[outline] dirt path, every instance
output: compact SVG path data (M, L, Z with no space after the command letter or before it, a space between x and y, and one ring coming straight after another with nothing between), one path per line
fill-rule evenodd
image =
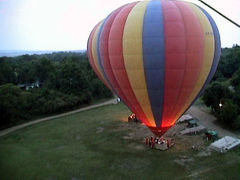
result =
M220 137L226 136L226 135L234 137L240 138L240 134L237 134L226 129L224 129L216 124L215 125L216 118L212 115L206 112L205 112L200 108L196 106L192 106L187 112L188 113L195 117L199 119L200 123L208 129L216 130L218 133Z
M116 102L116 99L112 99L101 103L92 105L82 108L68 112L52 116L35 120L30 122L15 126L4 130L0 131L0 137L8 134L12 132L23 128L29 126L42 122L58 118L68 115L74 114L80 112L95 108L107 105L112 104Z
M194 117L198 118L201 124L207 128L209 129L216 130L221 137L227 135L235 137L240 138L240 134L236 134L221 127L215 124L214 122L216 119L214 116L206 112L205 112L198 107L197 106L193 106L186 112L192 115ZM8 134L12 132L23 128L29 126L42 122L58 118L80 112L99 107L106 105L112 104L117 101L115 100L117 99L112 99L105 102L93 105L87 106L89 107L82 108L68 112L40 119L36 120L23 124L19 125L0 131L0 137Z

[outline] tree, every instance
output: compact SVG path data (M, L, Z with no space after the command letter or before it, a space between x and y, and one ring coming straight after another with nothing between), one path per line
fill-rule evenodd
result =
M219 73L220 71L223 76L223 77L227 78L231 78L233 74L237 71L240 66L240 60L239 62L240 56L240 47L236 45L231 48L224 48L223 47L222 52L216 75L214 78L215 81L216 76L220 76L222 78Z
M221 107L220 112L217 116L218 116L219 121L227 125L228 126L233 126L234 123L236 118L237 118L238 114L237 113L237 108L238 108L236 104L234 104L232 100L228 99L223 99L223 103L222 101L223 106Z
M209 107L211 107L212 111L217 114L219 113L219 104L221 101L221 99L224 99L231 98L232 94L228 87L227 87L223 85L219 82L215 81L216 82L211 83L205 91L203 95L203 100L205 104Z
M18 62L17 66L16 67L16 71L17 83L19 84L32 83L36 81L37 79L36 66L36 62L34 61L21 61L23 62Z
M1 86L0 87L0 126L7 126L16 123L18 120L23 119L27 119L27 113L28 105L29 105L28 101L30 97L30 93L26 92L24 92L18 87L12 84L5 84Z
M234 129L240 129L240 115L238 115L237 118L236 117L233 123L232 126Z
M15 83L16 81L15 71L12 64L9 60L10 59L6 58L2 57L4 58L0 58L0 85L7 83Z
M67 52L39 55L26 55L8 58L6 57L0 58L0 85L3 84L0 88L0 127L12 125L24 120L41 115L60 112L72 109L84 104L88 104L92 99L97 99L111 97L112 94L97 77L90 66L86 53ZM31 89L27 91L21 89L17 86L12 85L14 84L26 84L35 82L40 80L40 87ZM5 84L7 83L13 83L11 84Z
M238 70L238 71L235 72L231 80L231 85L234 87L238 89L240 89L240 66Z
M94 98L107 97L112 97L112 95L111 91L107 89L103 83L97 79L93 79L91 82L92 87L92 91L91 91Z
M43 57L37 62L36 66L36 70L35 71L39 81L41 82L45 82L47 80L50 73L50 72L54 70L54 66L52 61L51 61L45 57Z

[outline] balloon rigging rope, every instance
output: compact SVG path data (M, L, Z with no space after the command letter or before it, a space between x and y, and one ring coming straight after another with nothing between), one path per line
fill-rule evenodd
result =
M240 25L235 22L229 18L224 15L220 12L214 8L212 7L208 4L201 0L197 0L202 3L214 11L220 15L224 18L226 19L235 25L240 28Z

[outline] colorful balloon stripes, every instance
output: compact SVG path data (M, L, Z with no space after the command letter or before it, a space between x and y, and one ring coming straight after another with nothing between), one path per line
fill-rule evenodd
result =
M125 5L114 11L94 28L90 35L88 43L88 54L91 65L97 75L104 83L108 87L123 100L123 101L156 135L161 136L171 127L175 124L176 120L186 111L202 92L215 73L219 61L221 48L219 32L214 21L206 11L194 4L182 1L154 0L150 1L135 2Z

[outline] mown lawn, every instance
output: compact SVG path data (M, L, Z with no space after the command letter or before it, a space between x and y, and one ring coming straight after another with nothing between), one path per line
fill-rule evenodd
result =
M196 156L199 152L190 150L186 151L178 151L170 150L164 152L150 149L144 146L141 138L132 139L122 138L132 132L138 131L138 127L130 124L128 129L123 126L124 122L122 120L127 118L129 111L122 103L117 105L111 105L87 111L42 123L23 129L0 138L0 179L3 180L57 180L65 179L69 180L96 179L158 179L208 179L213 180L228 179L235 180L240 179L240 152L239 148L224 154L213 153L209 156ZM183 164L177 163L183 159L187 159Z

